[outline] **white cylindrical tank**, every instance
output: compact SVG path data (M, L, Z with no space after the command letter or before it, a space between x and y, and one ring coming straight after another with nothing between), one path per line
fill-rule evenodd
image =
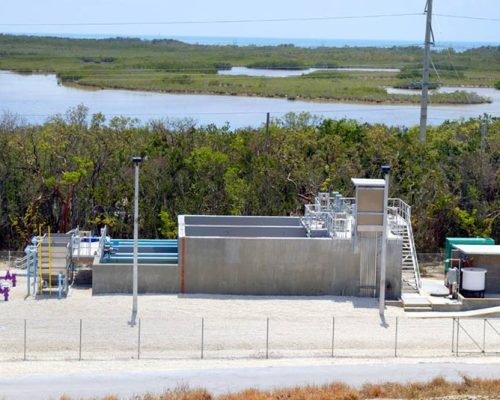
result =
M463 268L462 271L463 275L462 276L462 289L470 291L484 291L485 289L486 269L482 268L470 267L472 268Z

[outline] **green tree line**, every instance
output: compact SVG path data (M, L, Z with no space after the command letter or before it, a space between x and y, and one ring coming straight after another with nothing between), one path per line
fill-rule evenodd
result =
M487 117L456 122L450 121L429 129L427 143L418 141L418 127L406 128L364 124L351 120L322 119L306 114L290 114L272 121L268 136L264 128L232 130L228 127L198 126L190 120L174 121L158 120L145 125L126 118L114 118L107 122L102 114L88 115L86 107L81 106L36 125L24 124L13 116L5 115L0 120L0 248L21 249L37 231L39 225L63 232L77 226L94 231L107 224L113 237L131 237L133 226L133 168L131 156L148 155L141 168L140 203L140 235L147 238L175 237L177 214L301 215L304 204L311 202L318 191L336 190L348 196L353 194L350 177L380 177L380 165L392 165L391 196L401 198L411 205L418 252L435 251L442 246L446 236L490 236L500 240L500 119ZM482 150L480 124L485 124L487 133Z

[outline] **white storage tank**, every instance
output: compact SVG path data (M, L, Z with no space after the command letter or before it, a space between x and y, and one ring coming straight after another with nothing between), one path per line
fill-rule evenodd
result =
M472 267L470 268L462 268L462 290L469 292L484 292L485 288L485 284L486 274L487 270L483 268Z

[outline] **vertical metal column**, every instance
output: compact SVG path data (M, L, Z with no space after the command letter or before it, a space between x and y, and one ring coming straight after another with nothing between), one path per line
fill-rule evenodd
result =
M396 317L395 328L395 343L394 356L397 357L398 343L398 323L399 317Z
M455 350L455 348L454 350L455 334L455 317L453 317L452 320L452 335L451 350L453 354Z
M266 114L266 144L265 142L266 154L269 150L269 136L270 118L270 114L268 111Z
M483 321L483 340L482 353L485 353L486 336L486 317Z
M266 359L270 358L269 357L269 318L267 318L266 338Z
M80 323L79 338L79 361L81 361L82 357L82 319L80 319Z
M335 330L335 317L332 317L332 332L331 349L331 356L333 359L334 355L334 348Z
M139 317L138 324L138 339L137 356L138 361L140 358L141 339L141 320Z
M30 295L30 268L31 246L28 246L27 248L26 255L26 259L27 287L27 297L31 296Z
M201 359L205 358L204 357L204 319L202 316L201 325Z
M53 293L52 292L52 257L51 238L51 233L50 224L48 227L48 278L49 294Z
M389 182L389 178L390 166L386 165L382 166L382 170L385 176L384 199L383 224L381 255L380 283L379 294L379 313L382 318L384 316L385 308L385 300L386 278L386 264L387 242L387 235L388 225L387 221L388 215L387 211L388 201Z
M24 355L23 360L26 361L27 357L26 359L27 348L26 350L27 344L27 321L28 320L24 319Z
M139 166L142 160L142 157L133 157L134 167L135 168L134 175L134 235L133 258L133 297L132 312L131 325L135 325L136 316L137 316L138 303L137 299L138 291L138 233L139 211L138 203L139 191Z
M43 284L42 278L43 258L43 239L42 234L41 225L39 225L39 230L38 251L38 261L37 265L38 269L38 280L39 278L38 287L38 294L42 294Z

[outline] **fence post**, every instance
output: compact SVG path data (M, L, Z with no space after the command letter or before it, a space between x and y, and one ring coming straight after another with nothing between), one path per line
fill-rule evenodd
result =
M451 347L452 355L455 351L455 347L454 349L455 343L454 345L455 339L455 317L453 317L452 320L452 338Z
M205 358L204 357L204 317L202 317L201 324L201 359Z
M138 361L140 359L140 355L141 337L141 320L139 317L138 326L138 341L137 356Z
M458 358L459 348L459 339L460 323L460 319L461 318L457 317L457 328L456 345L456 355Z
M28 320L24 319L24 355L23 360L26 361L26 352L27 334L27 321Z
M269 316L267 319L266 337L266 359L270 358L269 357Z
M331 356L333 359L334 355L334 347L335 329L335 318L333 315L332 320L332 332L331 349Z
M486 323L487 319L485 318L483 322L483 346L482 353L485 353L485 349L486 335Z
M394 356L397 357L397 353L398 335L398 317L396 317L395 330L395 341Z
M81 361L82 357L82 319L80 319L79 339L79 361Z

